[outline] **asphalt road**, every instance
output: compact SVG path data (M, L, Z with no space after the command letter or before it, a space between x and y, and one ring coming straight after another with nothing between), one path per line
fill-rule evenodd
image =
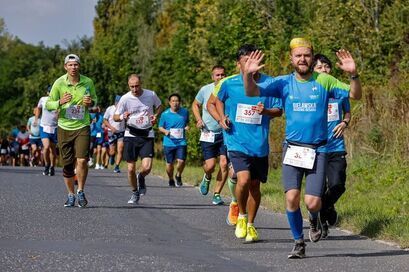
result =
M148 188L147 195L142 197L137 207L126 204L130 194L125 173L115 174L108 170L91 170L85 192L90 204L84 209L62 207L67 197L59 168L55 177L42 177L40 168L22 168L0 167L0 271L187 271L330 271L409 271L409 252L355 235L331 228L330 237L317 243L307 243L307 258L300 260L288 260L287 255L293 245L285 216L260 208L256 223L261 242L246 244L234 237L234 228L227 226L225 222L228 206L212 206L210 196L202 197L196 187L169 188L166 181L158 177L150 176L146 178ZM308 223L303 227L308 238Z

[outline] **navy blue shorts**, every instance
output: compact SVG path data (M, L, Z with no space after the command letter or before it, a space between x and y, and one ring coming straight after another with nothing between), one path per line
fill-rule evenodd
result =
M211 158L216 158L221 155L227 156L227 150L225 145L224 144L223 139L223 135L224 134L220 133L219 134L215 134L215 139L214 143L212 143L200 141L202 151L204 160L213 159Z
M249 171L252 180L257 180L263 183L267 181L269 163L268 162L268 156L262 157L255 157L249 156L241 152L235 151L229 151L228 156L232 164L233 169L236 174L241 171Z
M41 147L42 145L42 143L41 138L34 138L36 139L30 138L29 141L30 139L30 143L31 145L35 144L37 147Z
M164 146L164 150L166 163L171 164L176 160L174 159L184 160L182 161L186 160L187 154L187 146L182 146L170 147Z
M48 139L52 142L56 144L57 142L57 132L58 128L56 128L54 132L56 133L50 133L44 132L44 130L42 126L40 124L40 135L41 139Z
M301 190L301 186L302 180L305 175L306 179L306 185L305 194L320 197L322 196L324 189L326 173L327 153L317 152L315 161L312 169L306 169L289 165L282 164L282 181L284 188L285 192L291 189L296 189ZM287 148L287 144L284 144L283 155L284 159Z

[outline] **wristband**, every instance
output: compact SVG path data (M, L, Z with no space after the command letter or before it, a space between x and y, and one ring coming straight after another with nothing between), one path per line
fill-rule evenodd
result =
M359 74L355 74L357 75L352 75L350 76L350 80L355 80L359 78Z
M345 120L342 120L342 123L343 121L346 125L347 128L349 126L349 122Z

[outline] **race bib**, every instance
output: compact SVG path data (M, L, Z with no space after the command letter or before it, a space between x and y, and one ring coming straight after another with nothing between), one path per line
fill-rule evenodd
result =
M102 137L102 133L100 132L99 131L96 135L96 138L101 138Z
M200 141L212 143L216 142L215 141L215 134L211 131L203 131L202 129L200 137Z
M21 148L23 150L28 150L29 148L29 146L27 145L22 145Z
M170 135L169 133L170 138L175 139L181 139L183 138L183 134L184 130L183 128L171 128L170 131Z
M146 128L151 126L149 116L131 116L128 120L128 125L132 126L136 128L142 128L140 129Z
M290 145L288 145L285 156L283 162L284 164L293 166L307 169L311 169L313 168L316 156L316 152L314 149L306 147Z
M255 105L241 104L237 104L237 108L235 120L236 122L250 124L261 124L262 115L261 117L261 115L257 113Z
M55 131L56 127L48 126L43 126L43 130L45 133L54 134L55 134Z
M80 120L84 119L85 110L84 106L78 105L71 105L66 109L65 118L75 120Z
M340 119L339 114L339 112L338 103L329 103L328 108L328 122L337 121Z

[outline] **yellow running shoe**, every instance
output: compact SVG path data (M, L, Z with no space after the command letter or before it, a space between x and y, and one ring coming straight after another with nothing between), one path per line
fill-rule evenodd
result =
M233 226L237 224L238 214L239 216L239 211L238 204L235 202L231 202L229 208L229 210L228 215L226 219L226 223L231 226Z
M255 227L252 225L248 226L247 227L247 234L245 240L247 242L254 242L258 241L258 234Z
M247 217L242 217L244 218L238 218L235 231L235 234L237 238L245 238L247 234Z

